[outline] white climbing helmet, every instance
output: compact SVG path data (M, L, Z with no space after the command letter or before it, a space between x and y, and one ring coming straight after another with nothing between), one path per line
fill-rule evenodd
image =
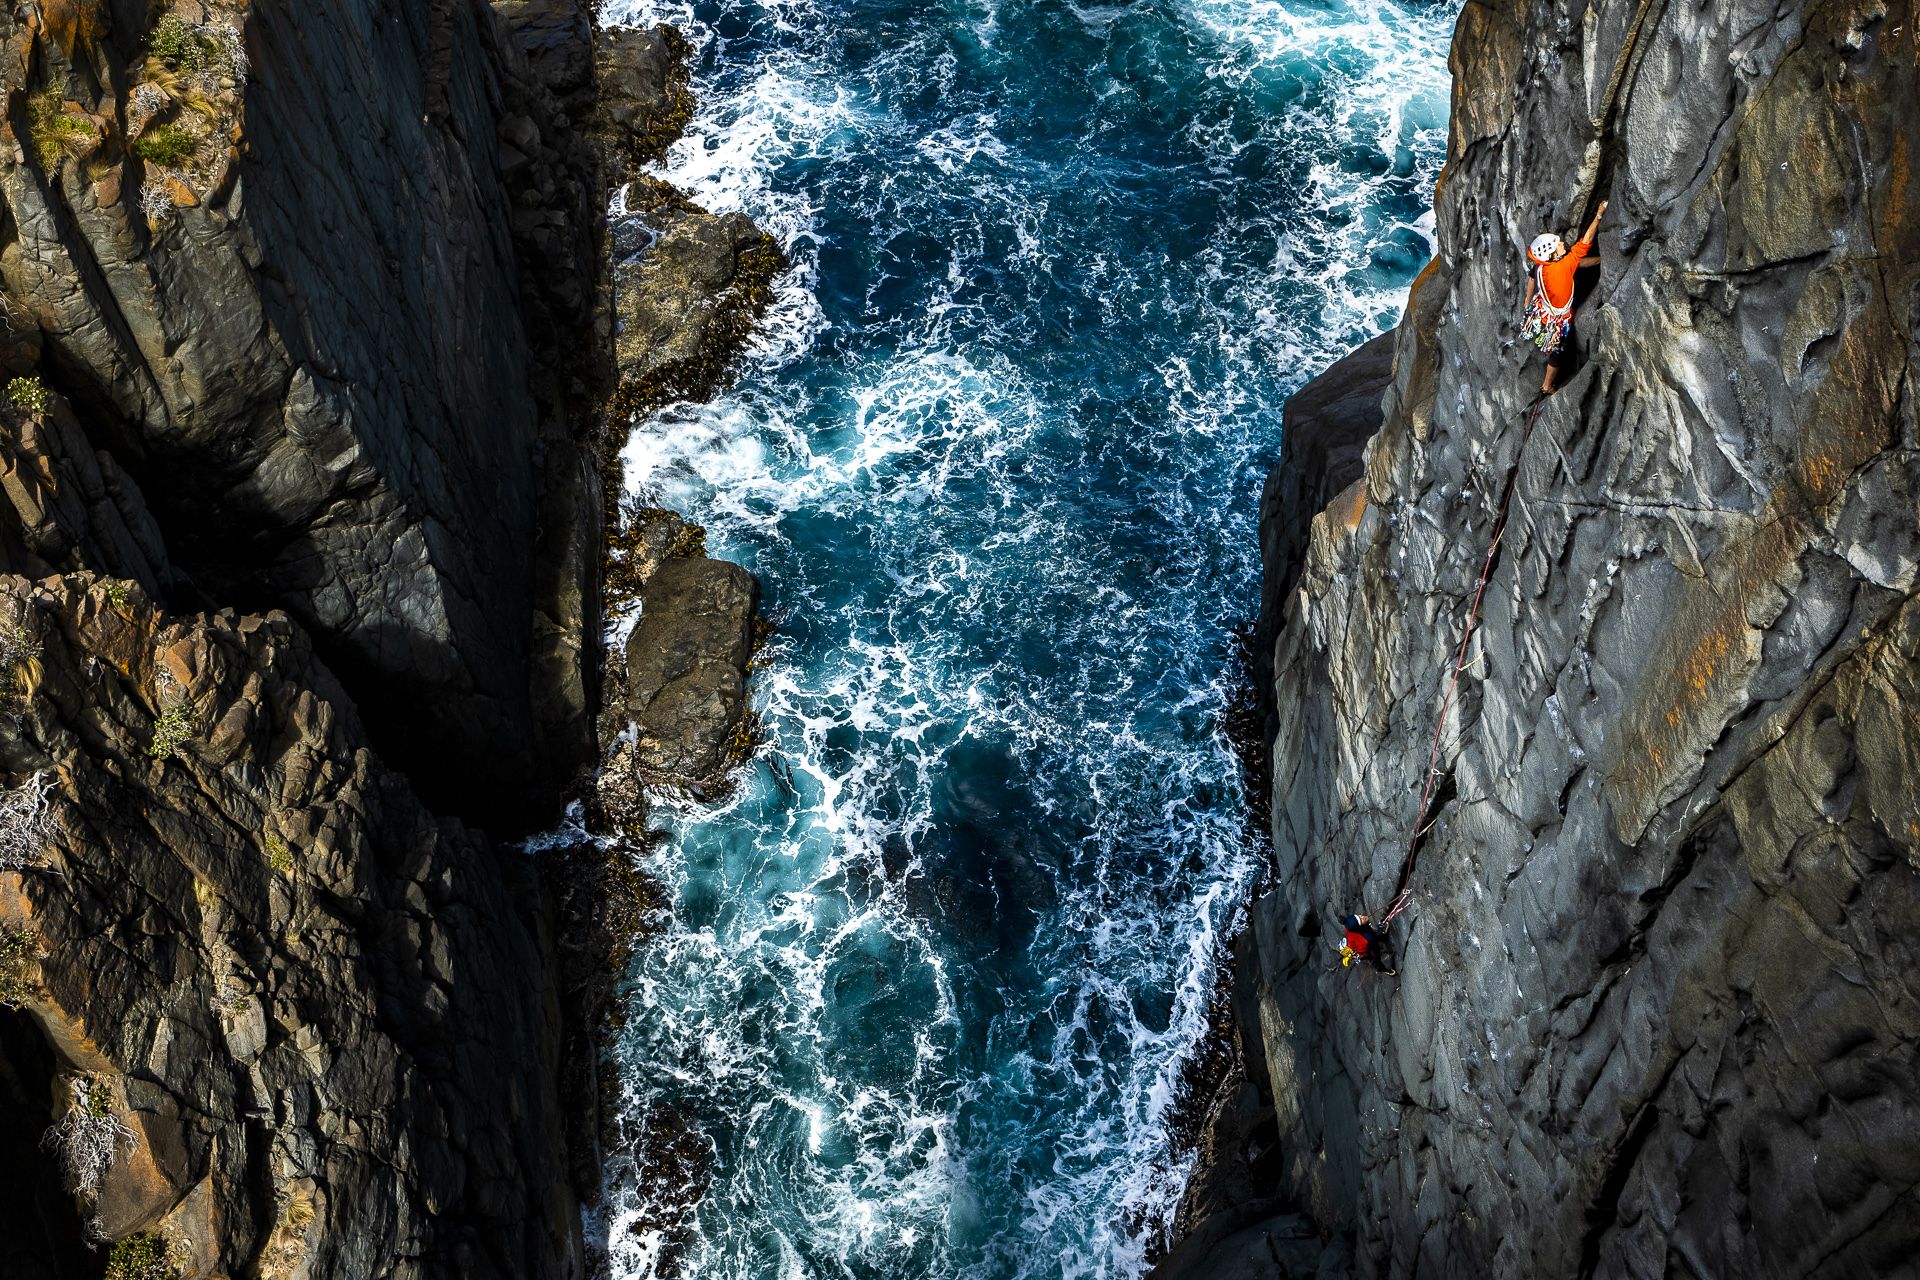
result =
M1567 252L1564 242L1559 235L1551 233L1542 233L1534 238L1529 247L1529 256L1536 262L1544 263L1556 260Z

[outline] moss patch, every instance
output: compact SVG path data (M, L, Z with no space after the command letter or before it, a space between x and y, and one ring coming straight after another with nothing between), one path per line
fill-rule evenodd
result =
M197 728L193 715L185 704L177 704L163 710L154 723L153 736L148 751L149 756L155 759L164 759L173 756L179 747L196 736Z
M150 127L143 131L133 144L133 152L143 160L170 168L181 167L193 155L198 141L189 130L176 122Z
M37 947L32 933L25 929L6 927L0 929L0 1004L13 1009L20 1009L33 997L34 989L26 974L37 958Z
M179 1273L172 1263L171 1250L163 1237L152 1233L139 1233L115 1243L109 1253L104 1280L177 1280Z

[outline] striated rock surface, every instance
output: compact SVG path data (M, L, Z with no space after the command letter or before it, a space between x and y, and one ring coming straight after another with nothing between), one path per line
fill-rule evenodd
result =
M367 691L375 739L444 805L510 818L521 796L547 800L593 755L587 720L592 646L541 644L593 590L598 524L591 412L607 380L558 356L566 348L590 352L603 192L591 151L574 138L490 7L447 3L399 7L367 0L110 6L72 1L0 16L0 81L35 108L13 115L16 145L0 158L0 283L42 336L48 381L81 407L89 431L139 483L168 533L174 559L204 599L245 608L282 607L311 629L327 658ZM62 124L20 127L45 98Z
M1359 494L1351 489L1361 479L1364 447L1381 426L1381 400L1393 371L1393 335L1384 333L1346 355L1288 399L1284 412L1281 454L1267 478L1261 498L1263 589L1258 634L1269 639L1276 633L1305 564L1312 517L1345 494L1349 506ZM1263 644L1261 658L1270 658L1270 644Z
M621 1139L603 1124L598 1066L615 975L658 901L622 849L586 841L529 856L441 813L512 829L548 822L595 755L603 657L604 465L630 423L616 392L612 261L604 211L612 180L637 159L653 159L686 121L684 47L666 30L606 39L583 0L434 3L46 0L0 14L0 65L13 137L0 154L0 369L13 378L0 409L0 1123L0 1219L10 1227L6 1273L37 1280L168 1274L179 1280L585 1276L602 1251L580 1219ZM623 586L628 596L673 559L703 587L660 643L742 722L754 586L744 571L700 559L700 532L673 518ZM690 645L703 635L725 650L718 685ZM653 720L663 751L699 717Z
M113 1240L143 1231L161 1236L183 1280L206 1276L554 1276L578 1273L582 1248L564 1168L555 1090L556 1016L530 978L544 968L541 914L530 861L424 810L406 782L374 757L353 706L285 614L169 616L135 584L83 575L0 579L0 630L13 654L31 653L32 676L13 672L9 715L0 725L0 768L44 792L34 860L0 874L0 914L30 944L14 963L12 990L50 1039L69 1081L89 1077L126 1134L99 1181L80 1198L96 1234Z
M1282 1152L1262 1190L1353 1250L1357 1275L1840 1276L1906 1274L1920 1255L1920 999L1912 979L1920 923L1920 613L1920 405L1915 338L1920 302L1920 28L1910 3L1673 4L1599 0L1587 5L1468 3L1457 30L1450 162L1436 194L1438 252L1395 335L1392 379L1361 483L1312 520L1296 585L1280 603L1273 643L1275 873L1237 977L1242 1039L1268 1089ZM1540 365L1518 338L1526 241L1540 229L1578 227L1604 197L1600 272L1578 315L1576 372L1528 423ZM1339 969L1332 950L1338 915L1388 904L1413 830L1436 716L1509 474L1516 476L1512 511L1440 748L1441 778L1394 941L1399 978ZM1161 1266L1166 1278L1235 1274L1255 1240L1225 1217ZM1302 545L1303 510L1269 507L1268 548ZM1313 1274L1277 1250L1262 1274Z

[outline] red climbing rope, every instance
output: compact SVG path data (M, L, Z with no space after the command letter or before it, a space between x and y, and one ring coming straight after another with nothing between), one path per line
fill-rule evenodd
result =
M1440 748L1447 716L1463 670L1469 645L1479 619L1481 604L1507 523L1509 510L1526 444L1545 400L1544 396L1535 402L1528 414L1514 462L1506 481L1488 551L1476 588L1454 666L1439 712L1430 752L1429 769L1414 823L1414 829L1395 894L1380 921L1382 929L1406 909L1411 900L1411 879L1426 828L1423 824L1438 776Z

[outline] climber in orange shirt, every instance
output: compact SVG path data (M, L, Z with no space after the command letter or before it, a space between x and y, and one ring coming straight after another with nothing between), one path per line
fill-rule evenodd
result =
M1582 238L1569 249L1558 235L1546 232L1534 238L1527 254L1534 267L1528 277L1527 311L1522 333L1548 356L1548 363L1541 390L1543 395L1551 393L1565 362L1566 341L1572 326L1576 270L1596 264L1587 257L1608 202L1602 200Z

